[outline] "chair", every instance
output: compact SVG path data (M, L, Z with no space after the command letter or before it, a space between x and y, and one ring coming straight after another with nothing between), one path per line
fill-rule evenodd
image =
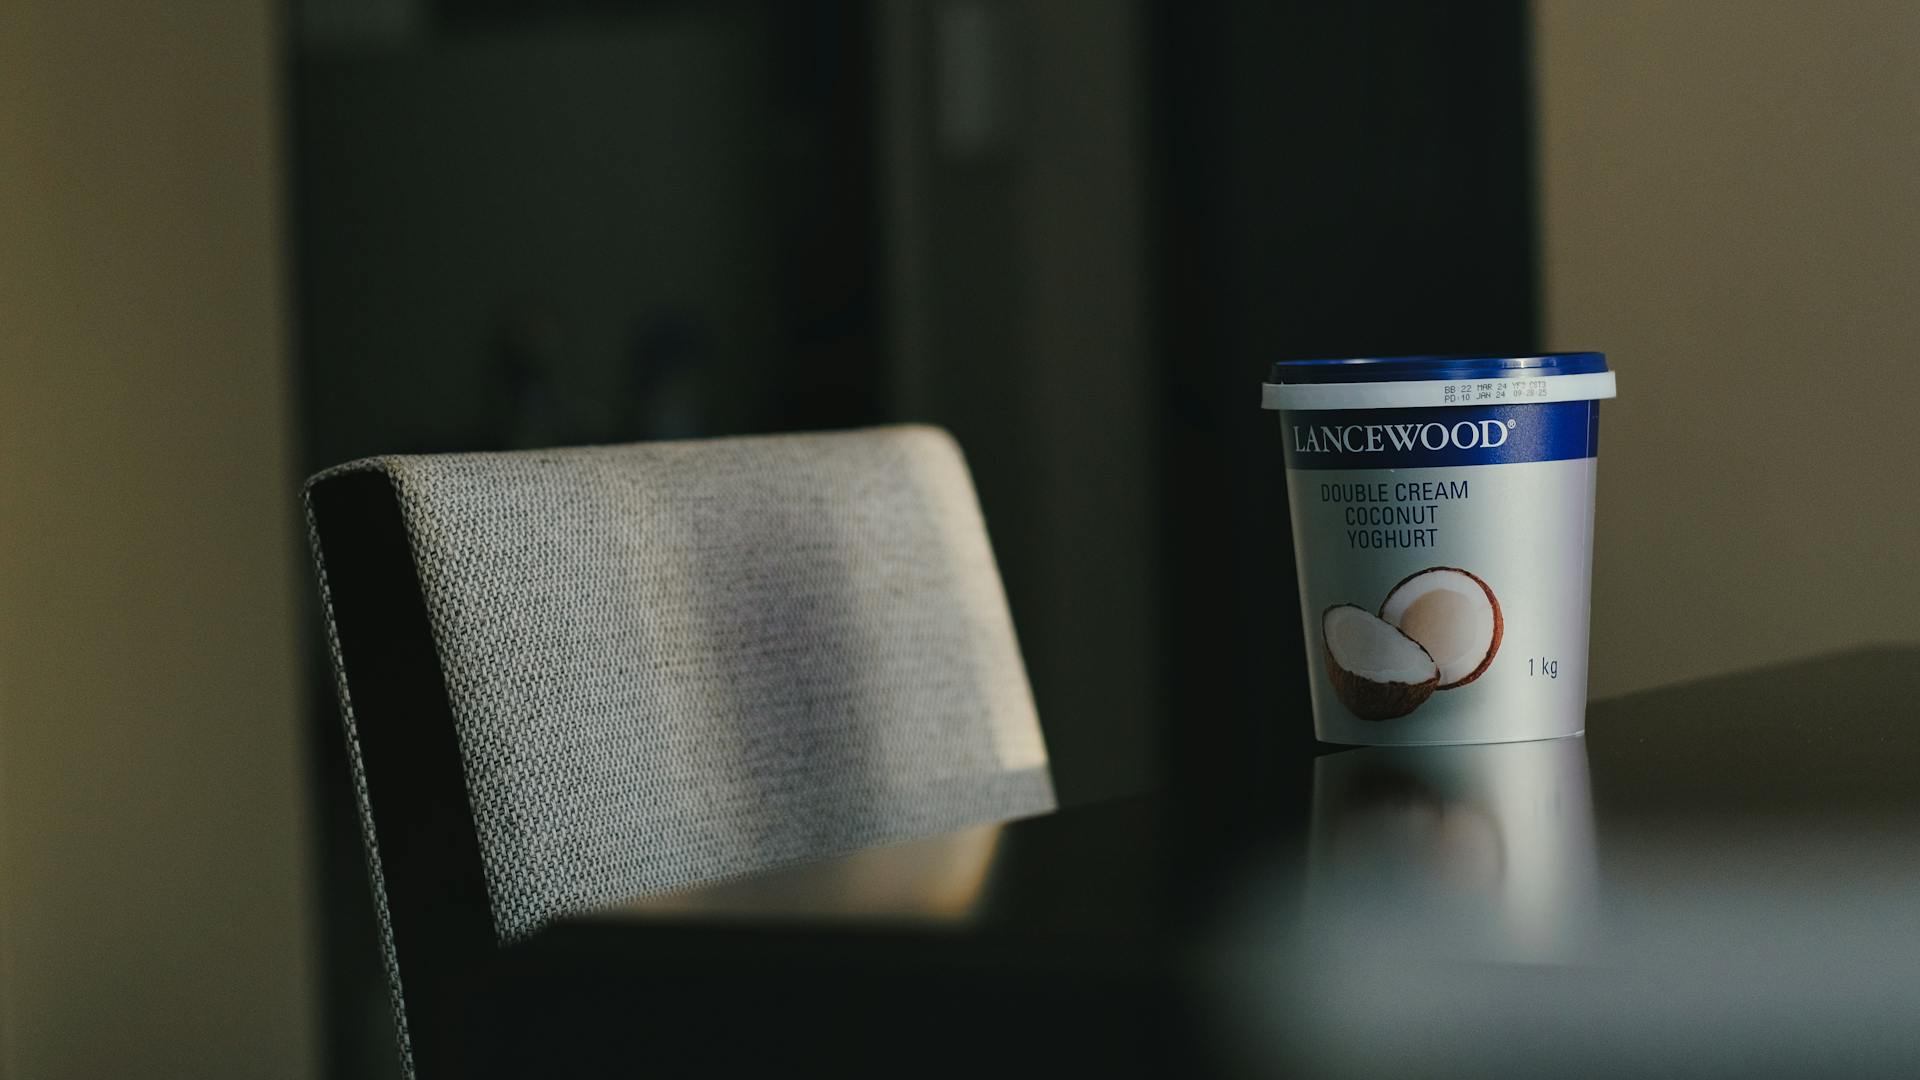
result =
M703 440L528 452L379 457L315 475L303 493L405 1069L430 1073L458 1055L442 1035L441 998L482 957L566 915L609 903L869 846L1048 811L1055 807L1047 756L984 524L958 446L937 428L897 427L828 434Z

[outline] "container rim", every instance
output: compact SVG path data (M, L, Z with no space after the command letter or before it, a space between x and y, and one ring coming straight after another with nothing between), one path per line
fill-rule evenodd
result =
M1581 375L1601 373L1609 370L1605 354L1595 351L1576 351L1517 356L1478 354L1452 354L1283 360L1273 363L1268 383L1276 385L1333 384Z

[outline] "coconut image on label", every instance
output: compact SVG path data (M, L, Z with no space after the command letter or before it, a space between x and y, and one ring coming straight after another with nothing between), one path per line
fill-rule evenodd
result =
M1424 703L1440 684L1441 671L1429 652L1417 641L1383 619L1353 604L1342 604L1327 608L1322 617L1322 635L1328 675L1336 696L1354 715L1367 720L1387 720L1407 715Z
M1322 641L1328 676L1336 697L1356 716L1365 720L1385 720L1408 716L1436 692L1466 686L1482 676L1497 654L1504 632L1504 619L1494 590L1479 576L1456 567L1429 567L1404 578L1390 590L1377 615L1352 604L1334 605L1322 614Z
M1498 652L1504 632L1504 619L1495 593L1481 577L1456 567L1435 566L1411 574L1392 589L1380 607L1380 616L1423 646L1440 668L1439 690L1448 690L1471 684L1485 672Z

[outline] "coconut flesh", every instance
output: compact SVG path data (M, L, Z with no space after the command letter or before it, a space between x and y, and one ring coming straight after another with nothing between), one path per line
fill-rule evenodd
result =
M1338 699L1363 720L1382 720L1407 715L1430 697L1442 678L1438 665L1421 644L1388 622L1357 606L1345 604L1326 609L1322 618L1323 642L1329 678Z
M1448 690L1473 682L1488 668L1499 648L1505 626L1497 598L1485 581L1470 572L1452 567L1433 567L1415 573L1396 585L1381 606L1380 616L1423 647L1439 667L1439 690Z

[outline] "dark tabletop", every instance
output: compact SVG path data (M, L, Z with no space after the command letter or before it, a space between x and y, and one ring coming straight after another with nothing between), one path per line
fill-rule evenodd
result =
M1513 1075L1920 1075L1920 648L1883 648L1816 658L1594 703L1585 738L1470 747L1335 749L1288 768L1252 771L1239 789L1140 796L864 853L635 904L565 923L509 950L472 984L456 1009L471 1072L505 1075L827 1070L841 1074Z

